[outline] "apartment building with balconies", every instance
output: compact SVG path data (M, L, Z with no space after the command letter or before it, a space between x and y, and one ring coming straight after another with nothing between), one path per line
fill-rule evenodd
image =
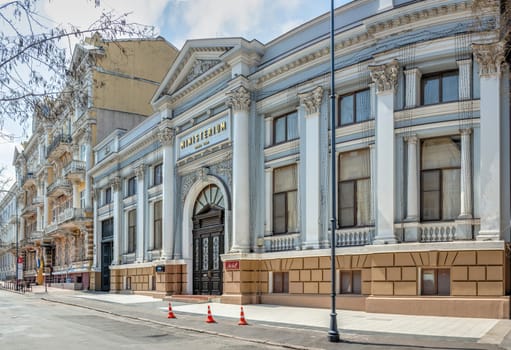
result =
M178 51L161 37L153 39L126 39L114 41L104 40L97 34L75 47L70 68L68 85L58 100L44 100L33 116L31 137L23 146L23 150L15 154L17 185L22 192L20 205L22 238L19 243L24 258L25 279L33 282L42 283L44 276L68 288L90 289L95 287L97 272L93 270L92 261L94 246L92 234L93 228L92 210L93 188L87 173L93 163L92 148L114 129L129 130L144 120L151 110L150 99Z

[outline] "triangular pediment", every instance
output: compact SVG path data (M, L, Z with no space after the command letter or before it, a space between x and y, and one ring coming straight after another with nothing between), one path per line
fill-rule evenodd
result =
M222 65L222 55L237 45L232 39L202 39L187 41L173 64L153 98L153 103L162 97L172 95L179 90L206 75Z

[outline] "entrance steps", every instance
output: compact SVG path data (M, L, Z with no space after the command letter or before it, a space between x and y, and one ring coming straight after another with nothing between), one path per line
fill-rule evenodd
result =
M173 296L168 296L162 299L169 301L176 302L189 303L200 304L198 303L219 302L220 300L220 296L216 295L171 295Z
M164 292L152 291L133 291L133 294L137 295L141 295L151 297L158 299L163 299L168 295Z

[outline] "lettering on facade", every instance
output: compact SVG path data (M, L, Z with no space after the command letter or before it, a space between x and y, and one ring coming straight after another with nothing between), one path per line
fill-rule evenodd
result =
M229 135L229 127L228 118L225 117L180 138L179 143L180 158L189 155L206 147L228 139Z

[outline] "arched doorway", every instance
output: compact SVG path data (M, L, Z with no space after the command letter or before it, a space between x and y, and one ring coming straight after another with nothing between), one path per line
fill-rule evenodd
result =
M222 295L222 267L220 255L224 253L224 199L221 191L218 186L211 184L203 189L198 196L194 206L193 215L193 294L204 295Z

